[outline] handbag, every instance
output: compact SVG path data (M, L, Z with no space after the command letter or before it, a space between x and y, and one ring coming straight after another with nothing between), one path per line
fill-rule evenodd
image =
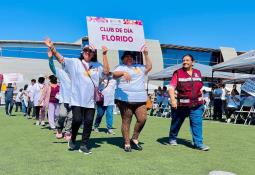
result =
M95 102L103 102L104 98L104 97L102 93L97 86L96 86L89 73L89 71L85 64L82 62L82 64L85 69L85 70L87 73L89 77L93 84L94 88L94 98Z

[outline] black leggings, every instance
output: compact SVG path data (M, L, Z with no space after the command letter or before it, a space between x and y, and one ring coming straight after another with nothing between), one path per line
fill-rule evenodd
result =
M83 121L83 129L81 145L87 145L89 140L92 129L93 122L94 118L95 110L94 108L87 108L76 106L72 106L72 112L73 116L72 123L72 136L71 138L74 143L76 141L76 137L78 133L78 131Z
M33 107L35 108L35 114L36 120L39 120L40 116L40 112L41 106L37 106Z

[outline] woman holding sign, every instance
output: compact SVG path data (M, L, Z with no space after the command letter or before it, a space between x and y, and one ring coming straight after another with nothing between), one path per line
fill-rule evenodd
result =
M140 133L143 128L147 118L147 112L146 108L147 94L145 90L145 77L152 68L151 62L148 56L148 52L147 47L143 52L145 59L146 65L133 64L134 53L129 51L125 51L122 57L123 64L118 66L114 71L113 75L117 80L117 88L115 94L116 103L119 107L122 119L122 134L125 142L124 149L127 152L131 152L131 144L134 149L142 151L142 147L139 143L138 138ZM135 126L133 135L130 141L129 134L130 126L133 114L135 114L137 120Z
M46 39L45 43L49 48L57 59L65 68L65 70L69 73L71 82L71 103L73 116L72 125L72 134L71 139L68 143L69 150L74 150L76 146L76 137L81 124L84 123L81 144L79 152L86 154L91 154L91 152L87 147L90 136L92 129L93 122L95 111L95 98L99 84L99 80L102 76L103 73L108 75L109 71L109 67L107 59L107 53L108 49L105 47L103 47L103 65L96 61L94 63L92 60L96 53L94 49L89 46L83 47L81 54L79 59L73 58L65 58L60 55L57 51L50 39Z

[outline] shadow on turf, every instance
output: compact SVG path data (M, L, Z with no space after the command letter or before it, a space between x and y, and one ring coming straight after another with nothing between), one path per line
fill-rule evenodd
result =
M104 137L102 138L90 138L89 141L88 147L91 148L95 149L96 148L101 147L102 144L108 144L121 148L122 150L124 145L123 138L121 137L110 137L104 138ZM76 142L76 150L80 147L81 143L80 139L79 141L78 139ZM54 143L61 144L65 144L68 142L66 141L54 141L56 142L51 142ZM139 142L141 145L145 143Z
M191 141L189 140L178 138L177 137L177 142L179 145L183 145L190 148L194 148L194 147ZM157 143L158 142L163 145L169 145L169 137L165 137L157 139Z

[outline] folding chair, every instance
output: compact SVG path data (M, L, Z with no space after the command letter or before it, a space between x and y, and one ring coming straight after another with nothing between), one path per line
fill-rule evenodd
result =
M209 104L204 104L204 107L203 118L208 119L210 119L210 109Z
M251 110L251 116L250 114L249 118L246 119L249 120L249 126L255 119L255 107L252 112Z
M246 98L241 106L240 110L239 111L235 111L234 114L234 119L235 119L234 123L236 124L237 120L240 119L244 121L244 124L247 124L248 119L252 116L251 115L255 114L254 109L254 100L250 98Z
M170 105L162 105L162 110L161 117L168 118L170 118L171 114L170 116L171 113L171 109Z

